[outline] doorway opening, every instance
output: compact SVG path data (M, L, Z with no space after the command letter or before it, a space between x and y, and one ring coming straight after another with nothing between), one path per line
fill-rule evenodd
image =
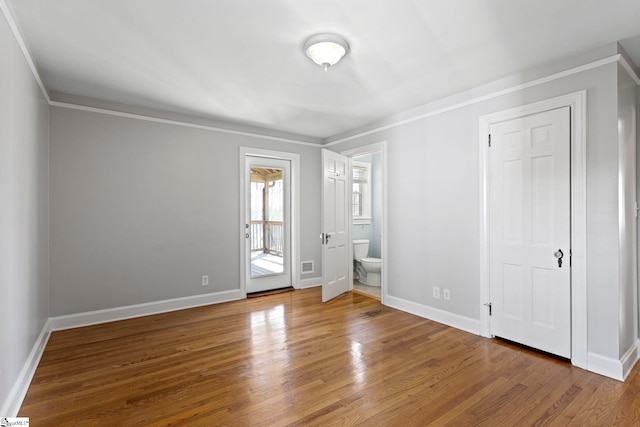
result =
M350 204L349 215L350 225L349 229L351 241L349 263L352 267L349 274L349 281L351 290L379 300L384 303L387 290L386 273L387 255L386 240L386 194L386 141L346 151L341 153L350 158Z
M351 159L351 209L352 219L351 226L354 256L353 257L353 272L352 285L353 291L367 295L377 299L381 299L381 265L382 261L381 246L382 237L381 230L382 211L381 152L360 155L354 155Z

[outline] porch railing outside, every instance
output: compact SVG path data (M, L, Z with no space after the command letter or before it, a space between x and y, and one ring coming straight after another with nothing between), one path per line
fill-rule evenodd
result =
M284 245L283 221L251 221L251 251L261 251L278 255L283 255Z

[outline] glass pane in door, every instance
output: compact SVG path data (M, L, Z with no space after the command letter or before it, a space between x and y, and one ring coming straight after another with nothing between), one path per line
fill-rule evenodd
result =
M251 193L250 197L251 203L251 278L280 274L284 273L283 257L285 248L284 223L284 169L251 167Z

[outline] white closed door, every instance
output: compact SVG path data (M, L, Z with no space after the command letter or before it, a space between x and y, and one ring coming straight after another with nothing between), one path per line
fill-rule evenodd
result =
M490 125L490 266L491 334L500 337L567 358L571 357L570 193L570 107L565 107Z
M322 302L327 301L348 291L348 275L350 266L349 257L348 225L349 221L348 206L348 194L349 170L347 157L328 150L322 149L323 180L322 193L323 206L321 242L322 246L322 269L323 273L322 294Z

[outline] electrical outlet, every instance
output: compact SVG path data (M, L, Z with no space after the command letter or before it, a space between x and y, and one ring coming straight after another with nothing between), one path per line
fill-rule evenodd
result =
M443 296L444 300L450 300L451 298L451 296L450 289L443 289Z
M433 298L440 299L440 288L435 286L433 288Z
M209 276L207 275L203 275L202 278L202 286L208 286L209 284Z

